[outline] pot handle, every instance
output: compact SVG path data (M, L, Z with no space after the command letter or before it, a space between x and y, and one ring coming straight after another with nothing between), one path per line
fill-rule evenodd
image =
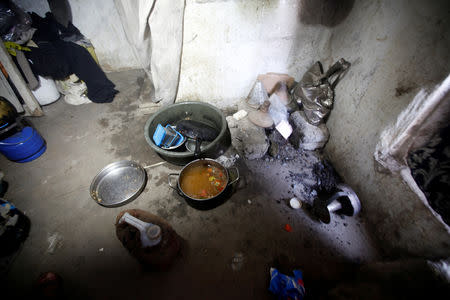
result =
M240 178L240 176L239 171L237 167L231 167L233 168L230 168L229 167L228 172L232 169L234 169L235 172L237 177L235 179L228 183L228 185L231 185L237 182Z
M169 174L168 175L168 183L171 188L177 191L178 191L178 189L176 185L172 185L172 180L171 180L173 176L179 176L179 174L177 173L171 173Z

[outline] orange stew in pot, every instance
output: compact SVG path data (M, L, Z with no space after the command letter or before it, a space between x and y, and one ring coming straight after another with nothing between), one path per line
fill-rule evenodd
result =
M213 165L206 163L204 164L194 165L184 170L181 178L180 179L180 186L183 192L191 198L200 199L208 199L214 197L224 190L227 184L227 177L223 169Z

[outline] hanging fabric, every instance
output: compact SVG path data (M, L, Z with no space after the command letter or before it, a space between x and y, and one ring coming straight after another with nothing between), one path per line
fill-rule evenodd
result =
M181 57L185 0L160 1L154 0L115 0L115 4L123 25L125 33L137 60L145 71L148 77L152 82L154 86L154 94L151 101L155 102L159 102L165 105L171 104L175 101L178 88L181 63Z

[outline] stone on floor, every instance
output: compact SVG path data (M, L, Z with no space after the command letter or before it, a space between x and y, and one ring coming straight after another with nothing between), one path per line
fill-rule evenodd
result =
M251 160L256 159L263 157L266 153L269 147L269 143L264 129L253 124L247 117L242 119L238 121L234 118L228 115L227 120L231 135L232 141L232 145L241 155L247 159Z
M307 150L313 150L322 149L328 141L329 137L329 133L328 129L325 124L321 124L317 126L308 123L303 112L299 111L294 111L290 116L290 122L293 126L294 130L289 139L290 142L297 148Z

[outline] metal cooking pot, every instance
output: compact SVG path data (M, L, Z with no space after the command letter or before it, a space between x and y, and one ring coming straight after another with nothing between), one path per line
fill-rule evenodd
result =
M18 115L16 108L5 98L0 96L0 128L6 127L9 124L14 124Z
M205 158L192 161L183 168L180 173L172 173L168 175L168 183L170 187L177 191L179 195L185 198L187 203L193 207L199 209L203 210L210 209L216 207L224 202L231 194L231 186L239 180L239 170L235 167L228 169L218 162L212 159ZM194 198L186 194L182 189L180 184L180 180L189 169L200 164L209 164L214 166L220 169L226 176L226 188L219 193L213 197L205 199L200 199ZM230 180L230 170L235 170L234 179ZM178 177L176 186L173 183L173 177Z
M3 140L21 131L23 128L21 120L14 106L5 98L0 96L0 140Z

